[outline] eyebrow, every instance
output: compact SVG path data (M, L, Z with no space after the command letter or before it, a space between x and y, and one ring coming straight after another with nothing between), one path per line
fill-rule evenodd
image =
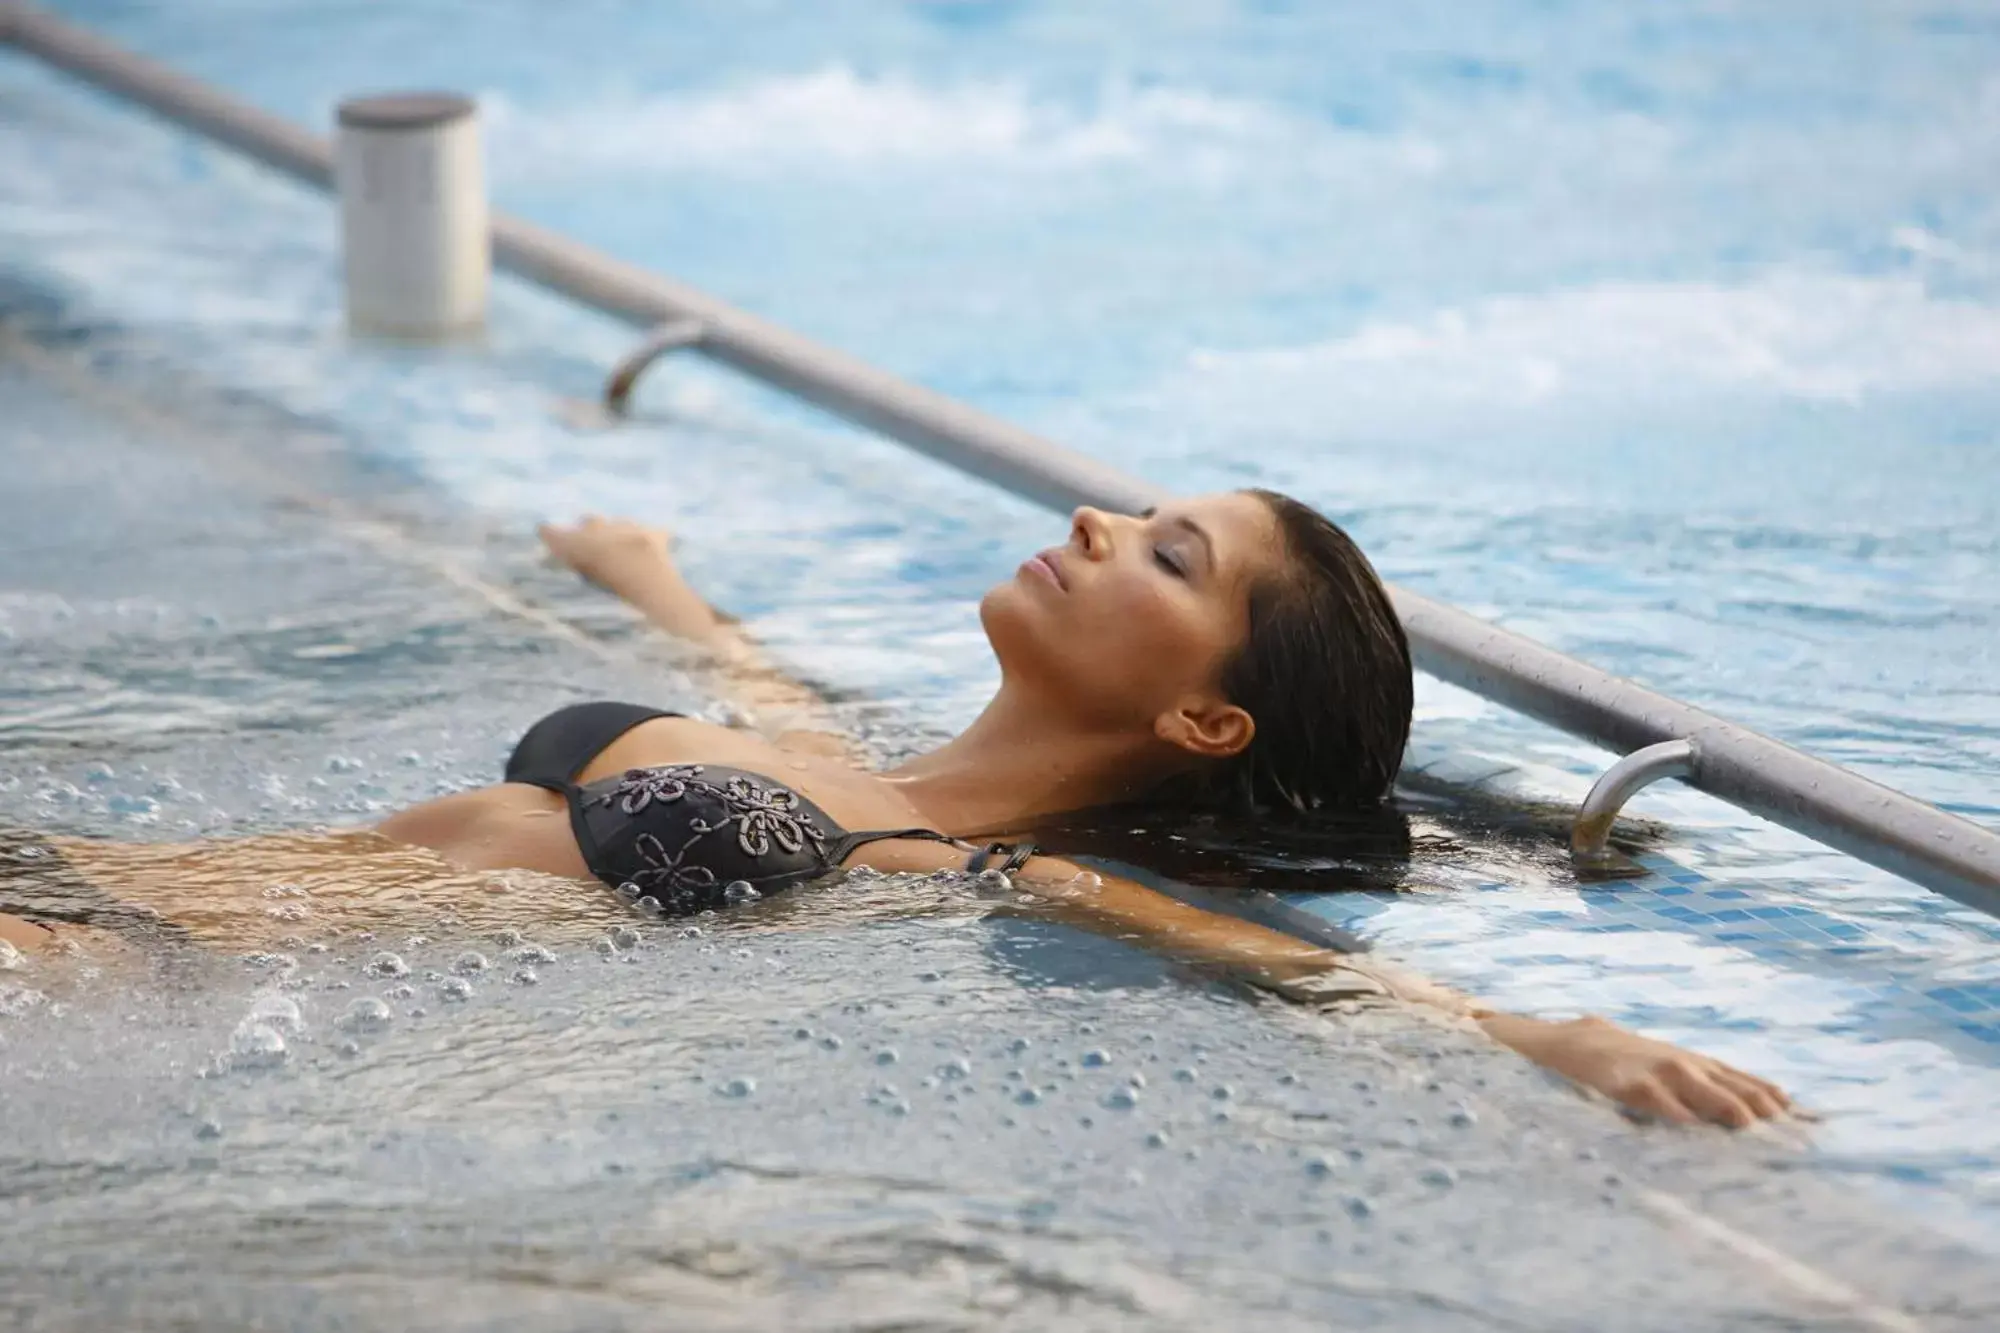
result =
M1185 515L1177 515L1171 521L1174 526L1187 530L1200 540L1204 547L1208 563L1213 568L1217 566L1217 561L1214 543L1205 528L1193 519ZM1158 516L1158 509L1150 506L1137 516L1144 520L1152 520Z

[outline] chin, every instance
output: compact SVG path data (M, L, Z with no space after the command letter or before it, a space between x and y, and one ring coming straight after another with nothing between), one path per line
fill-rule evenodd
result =
M1026 590L1013 580L994 586L982 598L979 605L980 622L991 649L1005 672L1017 672L1028 675L1043 674L1033 668L1049 657L1047 639L1048 627L1044 608L1037 607Z

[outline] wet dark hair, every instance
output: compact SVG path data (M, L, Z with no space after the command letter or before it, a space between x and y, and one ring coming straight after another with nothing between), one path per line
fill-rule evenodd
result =
M1378 804L1388 795L1402 761L1413 709L1412 665L1407 638L1381 579L1347 533L1317 511L1283 494L1253 488L1275 517L1287 557L1282 573L1267 577L1250 591L1248 638L1222 673L1222 688L1230 700L1250 713L1257 727L1251 744L1239 755L1207 765L1173 784L1162 797L1227 809L1357 809Z

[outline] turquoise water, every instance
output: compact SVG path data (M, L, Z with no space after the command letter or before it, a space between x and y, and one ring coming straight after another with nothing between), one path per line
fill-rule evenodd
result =
M2000 471L1992 438L2000 399L2000 27L1983 7L1868 5L1182 5L1148 7L1016 2L822 5L64 4L63 13L275 111L321 126L345 93L417 84L480 94L496 202L1182 490L1259 483L1293 490L1346 520L1390 576L1986 823L2000 826ZM503 521L601 508L656 516L682 532L689 574L816 677L887 700L917 734L962 721L990 681L968 601L1058 523L695 364L656 371L636 426L608 435L568 426L559 396L587 397L631 334L511 286L501 290L488 348L418 357L349 346L340 333L332 216L324 203L13 62L0 69L0 264L63 297L65 319L111 358L128 342L346 432L359 452ZM1392 953L1514 1005L1605 1011L1772 1075L1826 1113L1817 1159L1990 1246L2000 1234L2000 1135L1993 1127L2000 934L1987 920L1691 793L1660 789L1635 807L1672 825L1669 864L1821 927L1781 942L1588 897L1546 859L1479 854L1416 874L1418 893L1320 905ZM1420 688L1417 759L1540 794L1570 794L1603 755L1430 682Z

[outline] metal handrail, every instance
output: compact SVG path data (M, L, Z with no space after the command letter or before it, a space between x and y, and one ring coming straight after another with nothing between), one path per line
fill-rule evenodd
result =
M1607 769L1590 789L1579 808L1572 827L1571 854L1580 869L1603 869L1617 862L1608 847L1609 834L1624 804L1641 789L1664 778L1689 778L1698 772L1699 750L1692 741L1678 739L1656 743L1629 754Z
M1701 754L1700 768L1683 779L1702 790L1993 915L2000 916L2000 835L1767 737L1613 675L1408 589L1391 588L1419 669L1621 754L1672 739L1692 741ZM1167 492L928 389L924 389L709 296L521 220L496 213L492 218L493 255L502 268L646 329L691 320L702 328L696 351L1040 504L1062 511L1086 503L1130 513L1159 502ZM123 96L314 186L332 188L334 159L328 142L22 3L0 0L0 38L106 91Z

